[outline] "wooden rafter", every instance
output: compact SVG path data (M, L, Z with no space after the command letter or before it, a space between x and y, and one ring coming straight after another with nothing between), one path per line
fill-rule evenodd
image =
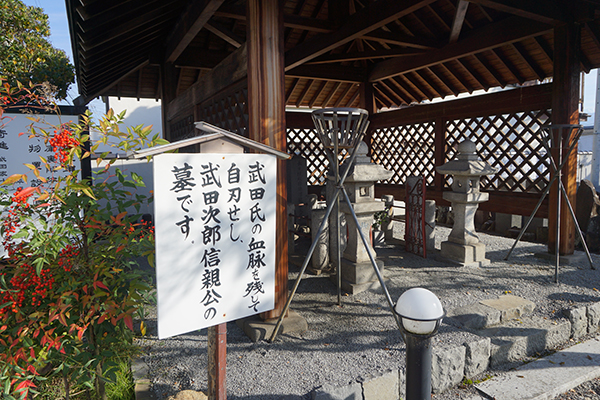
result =
M538 80L542 81L546 78L546 74L530 56L522 44L518 42L511 44L516 53L519 57L532 72L537 76Z
M353 87L353 85L354 84L348 83L346 87L342 93L338 98L339 99L335 102L334 107L339 107L343 100L347 95Z
M326 98L324 99L323 104L328 104L335 95L339 88L341 87L342 83L343 82L335 82L333 87L330 91Z
M431 90L435 92L435 97L439 97L443 98L447 95L446 94L434 79L427 78L424 74L425 73L425 69L421 70L418 70L414 72L415 75L419 77L422 81L426 82L431 88Z
M405 78L411 82L411 84L429 100L433 100L438 94L434 91L433 91L431 87L426 81L424 84L414 70L413 72L405 74Z
M197 1L191 2L189 8L183 13L168 37L166 44L165 58L167 62L174 62L183 52L204 26L207 21L211 18L225 0L207 0L205 1Z
M366 69L362 68L343 66L330 67L326 65L302 65L286 72L286 76L293 77L305 78L334 81L358 83L365 81L366 75Z
M413 57L409 60L400 60L394 59L382 61L374 66L369 77L369 81L374 82L424 67L442 63L497 47L504 44L522 40L528 37L537 36L553 28L548 25L534 21L526 23L521 17L511 17L497 23L489 25L472 32L469 36L458 42L447 45L441 49L430 51L422 55Z
M306 84L304 88L298 97L296 101L296 107L300 107L306 96L308 94L312 87L315 82L314 80L309 80Z
M457 64L464 69L469 76L473 79L485 90L489 90L490 86L482 76L473 68L466 62L466 59L462 58L464 59L456 59Z
M204 27L209 31L222 39L236 48L239 48L243 44L245 40L241 38L236 35L231 31L222 25L213 21L209 21L205 23Z
M454 66L455 59L450 61L439 65L444 69L452 76L464 87L467 92L471 94L475 91L475 87L474 87L467 82L466 79L460 79L461 75L460 74Z
M306 64L322 64L342 62L383 58L387 58L401 56L409 56L422 53L422 50L401 48L394 48L392 49L384 49L368 51L346 53L330 54L323 55L310 61Z
M435 0L408 0L400 2L396 0L380 0L372 4L349 17L346 23L338 30L326 35L319 35L300 44L287 52L285 57L286 71L303 64L335 48L351 41L377 29L434 1Z
M430 71L433 76L437 79L447 88L449 92L455 96L457 96L460 92L453 87L449 81L447 81L445 77L434 70L433 67L429 67L431 68L425 68Z
M459 37L466 15L469 4L467 0L458 0L458 2L450 33L449 39L449 43L453 43L457 41Z
M327 81L322 81L316 91L312 98L309 100L308 105L309 108L312 108L318 99L325 87L328 83Z
M500 48L495 49L491 49L490 53L494 55L499 63L503 65L503 67L507 69L513 77L519 84L523 84L526 80L519 72L512 62L507 58Z
M504 88L507 84L500 74L496 72L495 68L493 68L489 62L484 56L483 54L477 54L473 55L474 59L481 64L494 79L498 84L500 87Z
M290 87L286 93L286 97L285 98L286 104L289 103L291 97L294 92L298 86L300 81L300 79L299 78L295 78L292 82L291 86Z
M362 36L362 39L374 41L384 44L388 44L413 48L418 49L431 49L439 47L439 43L436 41L429 38L418 37L398 32L390 32L382 30L368 33Z
M284 15L284 26L287 28L291 28L321 33L327 33L331 32L335 29L329 21L323 20L319 20L296 15ZM246 21L246 12L245 7L225 4L215 13L214 16L219 17L234 19L242 21Z
M556 0L544 0L543 4L535 0L468 0L468 1L480 4L480 5L500 11L512 14L544 23L565 22L569 20L568 10L563 8L560 1Z

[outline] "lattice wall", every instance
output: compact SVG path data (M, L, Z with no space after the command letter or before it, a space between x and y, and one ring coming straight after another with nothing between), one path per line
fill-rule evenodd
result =
M197 109L199 121L204 121L232 132L235 132L243 136L248 137L248 133L247 129L248 123L248 111L247 98L248 92L247 87L243 87L221 95L201 104Z
M316 129L297 129L288 127L287 132L287 143L288 153L300 155L307 160L307 165L308 185L322 185L326 183L326 176L329 164L325 151L318 137Z
M378 129L373 132L372 151L372 161L377 162L385 168L395 173L386 183L403 185L410 175L424 176L427 185L432 185L434 180L435 168L434 152L435 126L434 121L423 122L423 123Z
M499 170L497 174L489 178L484 176L481 181L482 190L535 193L541 193L549 182L549 173L550 167L547 160L541 137L541 126L550 119L550 110L535 111L497 115L467 119L447 121L446 134L446 161L454 158L456 154L456 145L467 138L476 143L478 156Z

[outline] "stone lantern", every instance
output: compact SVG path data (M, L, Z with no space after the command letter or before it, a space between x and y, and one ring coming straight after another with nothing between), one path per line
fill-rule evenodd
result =
M385 209L384 202L376 201L374 196L375 190L375 183L380 180L388 179L394 174L378 164L372 163L370 157L367 156L368 146L362 141L358 147L356 160L344 183L352 207L359 223L359 228L352 217L349 205L344 202L340 204L340 209L346 216L348 232L347 242L342 258L342 289L351 294L355 294L379 285L378 279L372 265L366 249L357 230L361 229L366 238L370 238L370 232L374 219L374 214ZM378 269L383 272L383 262L377 260ZM372 255L376 254L371 245Z
M480 192L480 176L495 174L497 170L484 161L480 160L476 153L476 144L469 140L465 140L458 145L458 155L456 159L436 168L438 173L453 175L452 192L443 192L443 198L451 203L454 214L454 224L447 241L442 242L440 256L462 266L480 266L489 264L489 260L485 258L485 245L480 242L475 230L474 217L479 204L489 199L489 194Z

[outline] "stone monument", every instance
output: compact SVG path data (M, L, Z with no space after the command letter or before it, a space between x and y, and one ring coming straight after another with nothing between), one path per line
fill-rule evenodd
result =
M443 192L443 198L451 202L451 206L454 213L454 221L452 230L447 241L441 243L441 257L461 266L472 266L477 267L489 264L489 260L485 258L485 245L480 242L475 230L474 218L479 204L488 200L490 194L479 192L481 176L495 174L497 170L484 161L480 160L476 153L476 144L469 140L465 140L458 145L458 154L456 159L452 160L441 166L436 167L437 173L453 175L452 192Z
M352 295L380 285L366 249L358 232L359 227L367 239L370 243L370 232L374 219L374 213L385 210L384 202L375 200L374 191L376 181L388 179L393 175L393 171L388 171L378 164L372 163L370 157L367 156L368 146L362 141L358 147L356 160L344 183L351 205L344 202L340 204L340 209L346 216L348 231L347 243L342 256L342 288ZM350 207L352 207L359 223L358 227L352 215ZM379 270L383 273L383 262L376 260ZM376 256L373 247L369 244L372 254Z

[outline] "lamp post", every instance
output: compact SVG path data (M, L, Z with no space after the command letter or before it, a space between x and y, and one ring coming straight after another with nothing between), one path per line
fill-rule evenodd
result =
M431 339L436 333L445 314L439 299L431 291L421 288L414 288L408 290L401 295L395 307L395 312L400 316L401 328L407 348L406 363L406 400L431 400L431 365L432 361L431 344Z

